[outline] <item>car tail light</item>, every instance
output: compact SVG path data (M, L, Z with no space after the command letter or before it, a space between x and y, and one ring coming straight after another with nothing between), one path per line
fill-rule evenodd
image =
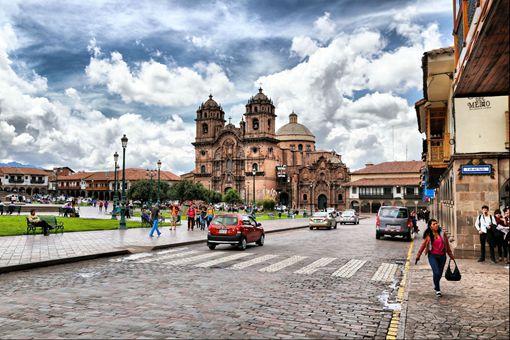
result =
M380 221L379 215L376 215L376 229L379 229L381 224Z
M409 218L407 223L407 227L410 228L414 227L413 226L413 224L412 219Z

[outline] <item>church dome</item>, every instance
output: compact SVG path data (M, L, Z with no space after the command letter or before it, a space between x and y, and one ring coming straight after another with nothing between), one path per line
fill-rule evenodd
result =
M297 115L293 111L289 116L289 122L278 129L276 133L277 137L280 141L308 141L315 142L315 137L309 129L305 126L297 122Z
M270 104L272 105L273 103L271 99L266 96L263 92L263 89L260 87L257 94L249 99L248 104Z
M206 108L219 108L219 107L218 103L214 100L211 98L213 97L210 93L209 98L209 99L203 103L203 107Z

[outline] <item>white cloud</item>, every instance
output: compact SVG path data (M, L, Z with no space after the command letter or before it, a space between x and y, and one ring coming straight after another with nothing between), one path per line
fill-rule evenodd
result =
M412 89L421 90L421 56L425 50L440 47L440 35L436 24L431 24L425 27L416 24L407 19L395 20L394 28L397 33L406 40L405 45L387 51L387 42L379 31L363 29L351 34L339 34L323 47L319 47L304 61L294 67L262 77L257 80L263 83L267 93L273 97L279 113L279 123L285 123L287 114L294 109L300 116L300 120L311 127L318 139L320 146L340 152L347 164L354 168L362 166L365 161L380 161L394 159L406 159L405 150L408 149L408 159L419 159L420 151L420 136L415 125L415 117L413 108L401 94ZM358 90L367 93L356 99L351 99ZM329 15L325 15L321 22L329 20Z
M100 48L101 47L97 46L97 42L94 36L93 38L89 40L89 43L87 47L88 52L94 56L95 58L99 57L102 53Z
M312 54L316 52L319 47L316 42L311 39L310 37L304 36L297 36L292 39L291 52L302 58L303 58Z
M321 40L327 40L331 38L335 35L336 31L336 25L330 18L330 14L329 12L325 12L323 16L318 18L314 23L314 27L317 32L318 35Z
M212 46L212 42L211 38L203 36L195 36L191 35L193 36L187 36L186 39L190 42L197 47L202 48L208 48Z
M0 34L0 121L0 161L9 160L16 160L48 167L58 165L64 165L79 169L106 169L112 167L112 153L120 148L120 137L125 133L128 137L127 166L155 167L155 162L161 158L164 168L178 172L192 168L194 154L188 138L194 134L193 124L185 124L180 116L175 114L159 122L153 121L135 113L126 113L118 117L107 117L101 112L93 109L81 101L78 91L73 88L65 89L65 95L73 100L71 107L36 93L44 88L45 79L37 75L31 80L23 79L13 70L8 51L13 50L10 44L16 39L11 26L5 26L0 29L8 34ZM122 58L118 56L109 61L114 63Z
M203 98L205 94L211 92L227 101L236 97L234 86L220 66L215 63L196 63L192 68L186 67L171 67L153 60L147 61L142 61L137 69L133 69L123 60L123 56L118 52L112 52L110 58L98 58L92 57L89 64L86 68L86 74L91 83L95 85L106 85L110 93L118 94L126 103L138 102L150 105L171 106L185 106L197 103L197 98Z

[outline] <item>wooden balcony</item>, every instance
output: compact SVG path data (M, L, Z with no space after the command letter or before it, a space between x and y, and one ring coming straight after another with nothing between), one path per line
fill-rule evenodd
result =
M427 163L429 167L446 168L448 164L450 157L450 150L449 141L446 135L444 139L434 139L428 140L428 146Z

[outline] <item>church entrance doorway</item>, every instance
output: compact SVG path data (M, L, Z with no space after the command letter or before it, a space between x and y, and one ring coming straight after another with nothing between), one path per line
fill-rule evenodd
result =
M325 210L327 207L327 197L323 194L322 194L318 196L318 209L321 210Z
M284 205L288 207L289 207L289 197L288 193L284 192L281 192L279 198L279 203L280 205Z
M232 190L232 187L227 187L224 189L224 193L226 193L230 190Z

